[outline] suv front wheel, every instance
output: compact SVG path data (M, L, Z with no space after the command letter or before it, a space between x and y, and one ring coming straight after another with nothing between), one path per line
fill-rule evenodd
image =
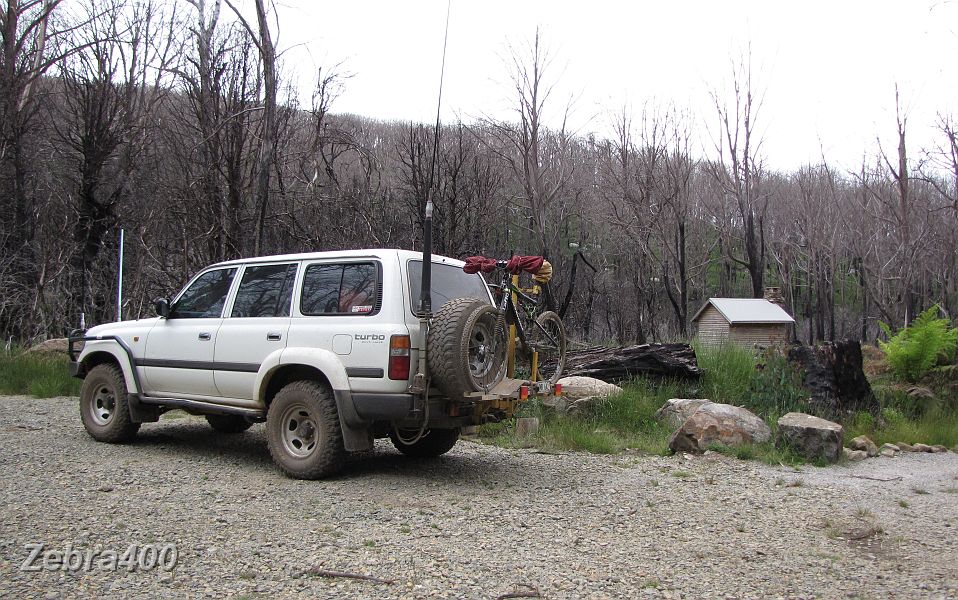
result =
M140 424L132 422L128 405L126 384L123 374L119 367L113 364L104 363L93 367L84 379L80 394L80 410L82 423L90 436L101 442L116 443L128 441L133 438L139 429Z
M269 450L275 463L290 476L301 479L317 479L331 475L341 469L346 457L335 400L329 388L314 381L303 380L290 383L278 392L269 407L266 426Z

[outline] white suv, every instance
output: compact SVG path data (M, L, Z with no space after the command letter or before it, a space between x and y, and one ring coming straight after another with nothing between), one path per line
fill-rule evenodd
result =
M156 422L162 413L177 408L205 416L214 430L229 433L243 432L255 422L266 421L269 449L276 464L293 477L318 479L339 469L348 451L370 450L374 438L389 436L400 450L411 456L437 456L454 447L461 428L481 422L503 411L488 393L470 395L452 386L417 389L413 383L422 337L418 314L423 254L401 250L357 250L263 257L215 264L198 273L172 301L156 300L157 317L102 325L71 335L71 374L84 379L80 400L82 423L93 438L109 443L132 439L143 422ZM461 324L473 313L493 311L490 293L481 275L464 273L461 260L432 256L432 301L442 318Z

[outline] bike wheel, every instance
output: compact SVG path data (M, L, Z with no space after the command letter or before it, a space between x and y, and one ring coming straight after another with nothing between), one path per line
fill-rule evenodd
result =
M566 364L567 342L563 325L560 318L555 312L547 311L537 317L532 328L531 347L538 352L538 378L542 381L547 381L552 384L556 383L561 376Z

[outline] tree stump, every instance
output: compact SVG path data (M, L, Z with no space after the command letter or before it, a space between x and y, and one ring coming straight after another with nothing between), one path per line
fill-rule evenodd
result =
M537 432L539 427L539 419L532 417L524 417L522 418L518 418L516 422L516 437L521 438L526 438L534 436Z

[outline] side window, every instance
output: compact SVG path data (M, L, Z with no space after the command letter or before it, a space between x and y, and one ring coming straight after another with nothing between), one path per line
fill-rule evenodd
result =
M305 315L340 314L366 315L374 313L378 308L378 269L373 263L353 263L355 264L334 265L326 264L309 266L305 271L300 310Z
M212 270L203 274L190 285L179 298L172 308L170 318L211 318L220 317L234 276L237 270L236 268Z
M296 264L283 264L246 267L231 312L231 317L289 317L291 299L296 269Z

